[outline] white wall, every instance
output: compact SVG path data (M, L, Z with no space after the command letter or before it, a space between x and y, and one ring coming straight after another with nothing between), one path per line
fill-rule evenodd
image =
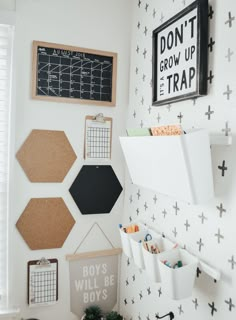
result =
M15 0L1 0L0 3L0 10L9 10L13 11L15 10L16 2Z
M183 116L181 125L186 129L194 127L206 128L211 132L223 133L227 120L234 140L232 147L212 147L214 182L216 197L210 202L205 205L193 206L168 197L156 193L157 201L155 201L155 192L150 191L131 184L127 176L125 204L124 223L140 219L144 219L149 224L161 231L168 237L182 245L186 245L188 249L194 253L200 258L222 272L222 279L216 283L206 275L202 273L196 282L192 297L184 300L174 301L166 297L165 287L161 283L157 284L150 281L144 273L138 270L131 259L124 258L122 268L121 291L121 308L127 319L152 320L158 312L160 316L172 310L177 320L222 319L232 320L236 318L236 248L235 244L236 206L235 194L236 190L236 177L235 164L236 146L235 142L236 114L236 83L235 79L236 59L236 23L234 19L231 28L227 22L230 12L233 18L236 14L236 4L234 0L208 0L214 11L213 18L209 20L209 35L215 42L212 53L209 49L209 74L211 69L214 76L211 84L208 80L208 96L197 99L195 103L191 100L171 104L171 106L151 107L152 93L150 82L152 78L152 31L162 24L160 17L164 16L163 23L179 12L193 1L163 0L154 0L140 1L140 8L138 5L139 1L133 0L132 42L131 46L130 93L129 112L127 128L149 127L168 124L179 123L178 116L181 112ZM218 167L224 160L227 167L224 177ZM228 100L226 95L227 85L231 88L232 92ZM209 105L214 112L208 120L207 114ZM230 62L227 57L228 49L233 52ZM179 209L177 216L174 207L177 201ZM211 306L213 302L217 310L212 313ZM220 209L221 203L225 210L220 216ZM217 236L218 230L223 237L218 240ZM203 244L200 251L199 243L200 238ZM146 48L147 53L145 59L143 53ZM203 213L205 218L203 224L201 218ZM190 225L187 232L186 221ZM181 180L178 185L181 189ZM147 35L144 34L147 27Z
M118 233L114 232L121 219L123 207L123 191L110 214L100 215L82 216L70 195L68 190L83 164L84 119L86 115L94 115L101 112L113 118L112 166L122 185L124 180L124 171L122 157L117 135L123 134L126 111L128 103L128 88L130 37L130 7L126 0L102 0L98 1L90 0L17 0L16 7L16 37L15 41L16 59L16 105L15 152L18 150L32 129L64 130L77 155L77 159L62 184L31 184L18 163L14 158L14 188L11 200L11 223L12 229L11 240L13 249L12 256L12 292L15 304L19 305L21 309L21 316L25 318L30 317L46 320L50 319L65 320L76 319L70 312L68 262L65 261L65 255L74 251L88 230L94 222L98 222L115 246L119 246ZM45 41L82 47L117 52L118 54L117 90L117 102L116 107L99 107L87 105L71 104L32 100L30 95L31 91L31 49L33 40ZM63 197L76 222L62 249L31 251L14 226L31 197ZM27 261L41 258L42 256L59 259L59 300L57 305L50 307L29 309L26 302L27 296ZM89 241L81 250L91 250L104 248L106 242L96 245L101 237L98 233L98 241Z

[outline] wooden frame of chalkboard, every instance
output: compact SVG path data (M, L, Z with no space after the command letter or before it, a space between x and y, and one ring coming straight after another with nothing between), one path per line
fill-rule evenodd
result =
M52 101L56 102L89 104L101 106L115 106L116 102L116 88L117 66L117 53L103 51L45 42L37 41L33 41L32 76L32 98L35 99Z

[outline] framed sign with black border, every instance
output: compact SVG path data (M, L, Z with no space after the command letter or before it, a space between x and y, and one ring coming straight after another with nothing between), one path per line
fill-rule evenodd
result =
M159 106L170 103L197 97L207 94L207 71L208 49L208 0L197 0L169 20L153 31L153 57L152 61L153 81L153 90L152 101L153 105Z
M32 99L46 100L58 102L63 102L82 103L103 106L115 106L116 102L116 86L117 64L117 53L77 47L59 44L37 41L33 41L32 90Z

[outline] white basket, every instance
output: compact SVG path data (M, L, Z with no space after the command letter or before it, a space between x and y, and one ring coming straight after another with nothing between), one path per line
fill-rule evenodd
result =
M148 229L143 225L141 224L136 224L140 227L139 228L140 231L133 233L125 233L123 229L124 228L121 228L119 229L121 240L123 251L127 257L132 258L133 256L131 245L130 241L131 235L138 234L144 230Z
M198 264L198 259L190 254L186 250L180 249L174 249L169 251L164 252L158 255L158 260L161 279L163 285L163 289L165 289L165 293L172 299L177 300L187 298L191 296L194 283L196 276L196 272ZM179 268L175 269L171 268L167 266L162 262L160 262L166 260L173 265L178 261L181 260L183 264L183 266Z
M162 281L161 280L161 279L158 262L158 255L160 254L154 254L150 252L143 246L142 247L144 260L146 272L151 281L158 282ZM174 243L167 239L159 235L153 239L154 243L156 243L160 251L161 252L162 252L173 249L174 245Z
M130 241L133 254L133 258L136 265L141 269L145 269L145 266L143 252L143 243L139 240L143 241L147 235L150 235L152 239L160 237L154 230L145 228L144 229L139 232L140 233L135 233L130 235Z
M142 242L139 241L145 240L144 239L148 232L147 230L143 230L141 231L136 233L130 234L130 242L132 250L134 262L140 269L145 269L142 247Z

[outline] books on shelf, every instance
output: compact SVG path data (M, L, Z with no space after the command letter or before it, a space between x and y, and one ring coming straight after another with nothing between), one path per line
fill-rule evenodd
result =
M127 135L130 136L164 136L181 135L185 133L182 129L180 125L164 125L166 126L162 126L147 128L127 129Z

